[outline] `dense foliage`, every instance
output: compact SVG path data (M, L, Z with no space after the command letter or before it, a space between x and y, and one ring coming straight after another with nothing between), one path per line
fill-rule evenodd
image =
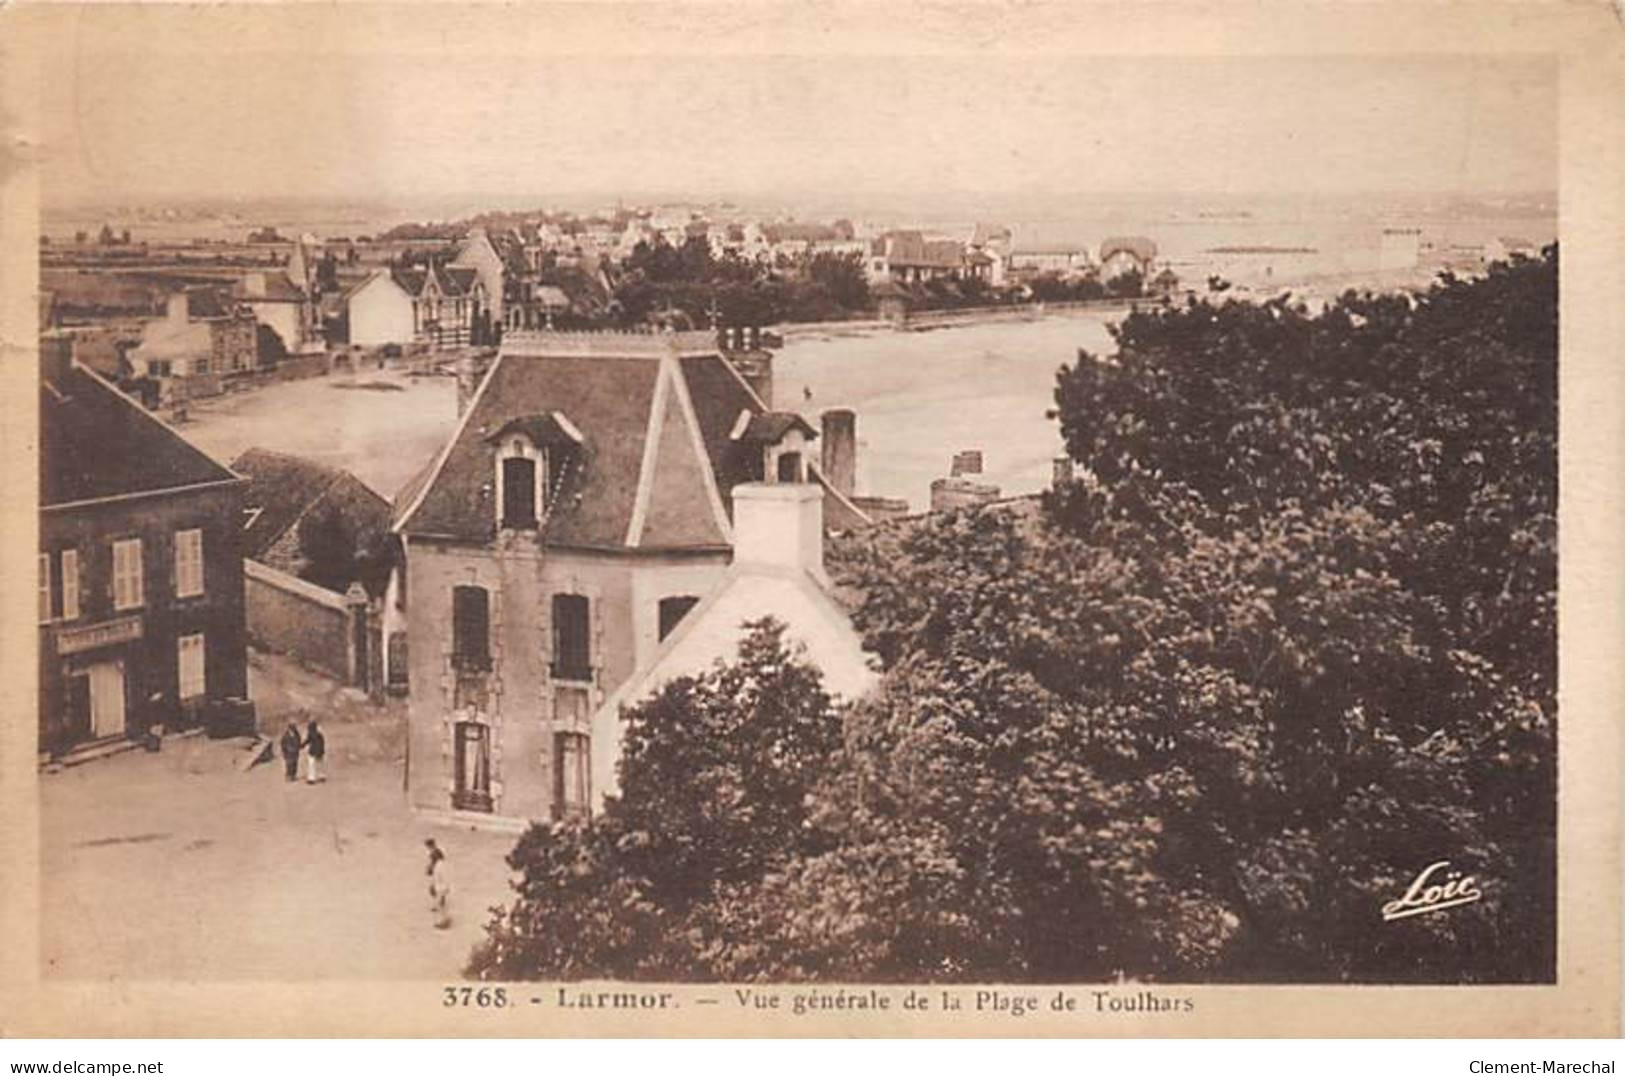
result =
M1037 503L944 514L865 530L831 551L832 570L855 597L857 623L885 669L880 689L835 718L813 672L786 655L771 630L755 635L736 665L675 687L631 715L622 799L589 824L532 829L512 856L525 882L473 965L483 975L890 980L1550 981L1555 941L1556 250L1463 281L1446 277L1423 297L1347 295L1315 316L1286 300L1165 307L1128 316L1109 359L1084 354L1058 374L1055 415L1080 477ZM1385 924L1380 909L1437 859L1478 877L1481 902Z
M821 686L819 673L785 646L781 626L766 620L751 627L736 662L694 678L680 678L627 716L621 771L622 794L589 823L567 821L531 827L508 858L520 877L513 906L493 916L486 941L472 957L470 972L488 979L538 976L688 979L731 975L760 943L752 923L736 912L752 903L744 896L771 874L818 850L820 836L810 824L811 789L832 768L840 743L840 721Z

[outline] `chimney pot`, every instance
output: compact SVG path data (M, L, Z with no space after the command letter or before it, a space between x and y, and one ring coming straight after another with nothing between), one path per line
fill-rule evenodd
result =
M979 474L983 473L983 462L982 451L978 450L967 450L956 453L951 464L950 477L958 477L964 475Z
M820 470L830 485L845 497L851 498L855 493L856 462L855 413L848 409L830 409L821 414L822 433Z
M66 333L55 331L46 334L42 334L39 341L41 374L47 382L58 383L65 381L72 364L74 347L72 337Z

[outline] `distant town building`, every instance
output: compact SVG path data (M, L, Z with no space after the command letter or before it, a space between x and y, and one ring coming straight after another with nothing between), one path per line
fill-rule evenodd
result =
M1105 239L1101 244L1099 252L1100 273L1103 280L1110 281L1135 272L1143 280L1149 280L1158 252L1157 244L1151 239L1141 236L1119 236Z
M226 377L253 371L258 365L257 318L244 306L226 300L217 289L189 288L173 293L168 299L165 317L144 323L140 344L128 353L134 375L158 381L164 398L217 394Z
M871 243L867 267L870 280L875 283L890 280L903 285L958 278L967 274L964 246L957 240L945 238L930 238L916 230L897 230L880 234Z
M988 259L989 267L988 282L1000 288L1006 285L1013 262L1013 234L1007 226L979 221L974 227L967 245L970 251L981 255Z
M242 493L243 555L293 575L301 575L308 561L300 547L299 524L314 512L333 510L352 533L387 532L391 522L390 502L347 471L304 458L260 448L252 448L240 454L231 464L231 470L247 480Z
M57 335L43 341L40 377L40 523L38 565L40 750L57 757L79 748L143 736L156 724L172 728L198 719L213 702L247 698L241 542L241 479L200 452L101 377L72 360L70 341Z
M259 321L274 331L288 354L295 355L321 351L325 346L316 280L316 264L320 257L320 243L313 236L307 234L290 244L284 269L255 270L245 274L232 286L230 299L250 310Z
M461 347L480 342L478 329L498 324L490 319L490 296L477 268L466 266L440 266L431 261L425 268L378 270L346 294L349 341L352 346L373 347L384 345L419 343L435 348Z
M491 325L503 325L506 263L484 228L475 228L468 234L455 257L449 264L450 269L472 269L481 285L485 313Z
M1064 243L1025 243L1011 252L1010 261L1011 271L1027 271L1037 273L1054 273L1064 275L1075 275L1087 272L1095 268L1094 260L1087 249Z

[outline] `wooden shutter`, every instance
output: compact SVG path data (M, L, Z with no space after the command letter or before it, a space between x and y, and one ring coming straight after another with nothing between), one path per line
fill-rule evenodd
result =
M489 604L488 593L484 587L464 585L453 588L453 660L460 668L485 669L490 666L489 634Z

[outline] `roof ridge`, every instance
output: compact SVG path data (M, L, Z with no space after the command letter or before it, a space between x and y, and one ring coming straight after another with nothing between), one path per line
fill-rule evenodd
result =
M655 388L651 396L650 411L643 424L644 443L631 517L629 521L624 544L630 547L640 546L653 491L654 479L659 453L659 441L664 428L664 420L670 396L670 372L662 362L658 368Z
M84 373L107 392L181 443L191 452L219 470L225 478L246 482L245 477L238 474L229 467L188 440L177 430L120 390L92 368L72 358L71 367Z
M726 511L693 403L688 390L686 373L676 355L662 361L662 366L669 366L671 375L677 387L679 407L690 435L690 446L695 454L715 522L722 537L731 545L733 541L732 526Z

